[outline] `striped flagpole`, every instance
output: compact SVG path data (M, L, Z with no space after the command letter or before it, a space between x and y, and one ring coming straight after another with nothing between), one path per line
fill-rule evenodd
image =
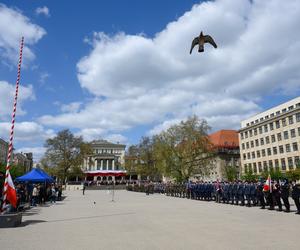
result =
M22 37L21 41L19 57L18 70L17 74L16 87L14 102L13 109L11 125L10 137L9 144L7 159L6 172L4 185L3 192L3 197L2 212L5 212L6 204L7 193L8 183L8 178L10 174L10 165L11 157L13 149L13 142L14 128L16 112L17 102L18 92L20 79L21 67L22 57L24 41L24 37Z

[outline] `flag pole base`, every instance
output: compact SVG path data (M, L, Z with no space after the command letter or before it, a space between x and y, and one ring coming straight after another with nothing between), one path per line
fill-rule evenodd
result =
M0 214L0 228L8 228L15 227L19 226L22 222L22 213L8 213L4 214Z

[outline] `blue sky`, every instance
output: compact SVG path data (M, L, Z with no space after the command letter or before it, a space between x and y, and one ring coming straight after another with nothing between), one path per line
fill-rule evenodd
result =
M137 143L141 136L154 134L193 114L206 119L214 131L218 129L238 129L241 120L265 109L281 103L299 95L300 77L299 71L300 61L296 55L300 52L299 42L300 36L297 26L300 22L300 2L290 0L284 7L278 0L264 1L226 0L203 2L188 0L140 1L136 0L94 1L2 1L0 7L0 80L0 94L6 96L0 104L0 137L8 139L13 92L16 75L19 36L24 35L26 47L21 82L23 88L20 93L15 138L15 148L20 151L34 151L36 161L41 157L45 140L63 128L69 128L77 135L81 135L87 140L103 138L128 144ZM191 41L201 30L212 35L220 47L216 50L207 46L204 54L198 54L195 49L192 55L188 54ZM280 41L277 34L284 34L284 38ZM287 14L282 18L282 10Z

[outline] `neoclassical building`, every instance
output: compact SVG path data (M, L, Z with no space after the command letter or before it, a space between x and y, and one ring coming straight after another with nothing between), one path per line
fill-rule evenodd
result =
M124 161L126 145L112 143L105 140L95 140L90 143L93 150L93 154L85 158L83 162L83 167L82 165L83 170L86 175L86 180L101 181L108 180L112 180L118 177L123 177L127 174L124 168L125 161Z

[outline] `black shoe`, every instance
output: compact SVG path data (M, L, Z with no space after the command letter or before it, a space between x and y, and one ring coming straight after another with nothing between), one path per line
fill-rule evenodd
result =
M294 214L300 214L300 211L298 211Z
M287 209L283 212L289 213L290 211L291 210Z
M278 209L277 211L282 212L283 210L282 209Z
M273 209L275 208L272 207L268 208L268 210L275 210Z
M264 205L263 207L260 207L260 209L265 209Z

